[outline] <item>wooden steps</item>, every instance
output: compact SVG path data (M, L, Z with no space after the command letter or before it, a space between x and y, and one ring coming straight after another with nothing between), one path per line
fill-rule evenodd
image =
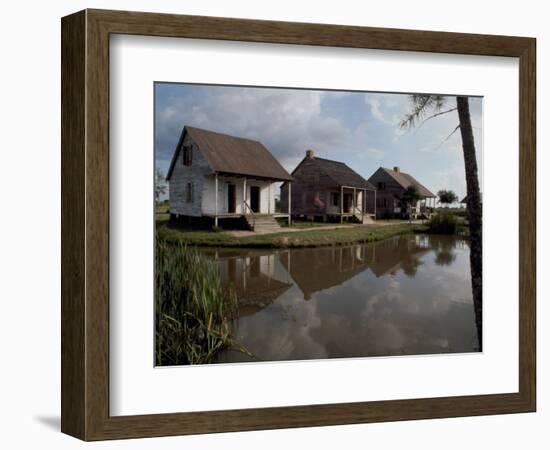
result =
M364 224L373 224L375 223L373 219L370 214L364 214L363 217L361 215L357 214L355 214L355 221L356 219L357 223Z
M247 222L250 229L258 233L274 233L283 231L281 227L273 215L265 214L248 214L244 216Z

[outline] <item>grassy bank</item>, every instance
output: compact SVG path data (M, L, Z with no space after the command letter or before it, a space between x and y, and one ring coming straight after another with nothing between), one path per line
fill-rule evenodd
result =
M201 246L237 247L246 248L296 248L345 245L350 244L372 242L385 239L402 234L426 231L427 227L423 225L402 223L389 225L377 225L352 227L328 230L327 229L290 232L283 232L274 234L239 237L232 236L222 231L215 232L209 231L197 231L179 228L168 223L157 223L157 231L159 239L165 242Z
M230 322L237 312L238 302L234 291L223 288L216 264L194 249L186 247L182 244L168 246L164 243L157 241L156 252L155 313L156 325L155 354L156 365L177 365L210 363L214 360L218 352L226 348L235 347L232 339Z
M308 228L322 227L326 227L331 225L331 223L323 222L319 222L300 220L293 220L289 226L287 219L279 219L278 221L280 226L284 228L295 228L299 229ZM336 223L332 224L336 226Z

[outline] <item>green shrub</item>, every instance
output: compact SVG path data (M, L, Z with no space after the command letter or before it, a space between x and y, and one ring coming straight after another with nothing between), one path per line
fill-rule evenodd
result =
M456 234L458 229L458 219L453 213L440 211L432 216L428 222L429 232L433 234Z
M436 214L437 213L451 213L458 217L466 217L467 215L467 209L465 208L449 208L451 207L443 208L440 207L435 209Z
M155 359L157 365L171 365L202 364L212 362L219 351L233 346L231 331L231 321L238 309L238 302L234 290L223 286L216 263L194 249L180 243L171 245L157 240L156 249L155 299L156 338L155 343Z

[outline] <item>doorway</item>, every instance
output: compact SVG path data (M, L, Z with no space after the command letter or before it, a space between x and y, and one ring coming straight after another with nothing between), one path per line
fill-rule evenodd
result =
M350 213L352 208L353 198L353 194L349 194L348 193L344 194L344 201L343 205L344 213Z
M227 212L230 213L235 213L236 211L236 186L233 184L229 183L227 186Z
M253 212L256 213L260 212L260 188L257 186L250 186L250 207Z

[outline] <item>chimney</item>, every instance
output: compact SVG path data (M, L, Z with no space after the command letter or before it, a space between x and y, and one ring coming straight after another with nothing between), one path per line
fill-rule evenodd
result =
M400 168L398 166L394 166L393 169L394 172L398 173L400 172Z
M306 158L310 159L314 159L314 150L310 149L309 149L307 150L306 151Z

